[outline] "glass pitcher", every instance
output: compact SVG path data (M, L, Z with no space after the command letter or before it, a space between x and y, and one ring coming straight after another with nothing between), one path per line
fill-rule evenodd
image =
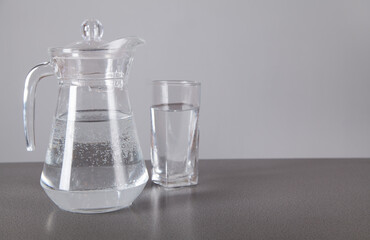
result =
M40 182L48 196L62 209L73 212L90 213L96 213L114 211L128 206L139 196L146 184L148 176L138 139L128 94L127 82L135 48L145 42L139 38L135 37L124 38L107 43L101 40L103 29L101 23L96 20L86 20L82 25L82 35L85 40L70 45L64 48L49 48L50 62L39 64L30 71L26 79L24 93L24 127L28 151L33 151L35 147L34 128L34 102L36 86L40 79L55 74L59 81L59 91L56 111L50 140Z

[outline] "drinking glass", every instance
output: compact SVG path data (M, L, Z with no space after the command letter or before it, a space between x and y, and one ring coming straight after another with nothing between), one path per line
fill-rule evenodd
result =
M153 103L151 107L151 159L153 168L152 171L152 181L157 184L167 187L177 187L195 185L198 183L198 161L199 139L199 118L201 83L193 81L175 81L161 80L159 81L153 81Z

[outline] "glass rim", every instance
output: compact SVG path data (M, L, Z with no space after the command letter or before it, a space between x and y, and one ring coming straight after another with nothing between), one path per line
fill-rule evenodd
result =
M200 82L188 80L153 80L152 83L154 85L170 85L174 86L178 85L179 86L200 86L201 84Z

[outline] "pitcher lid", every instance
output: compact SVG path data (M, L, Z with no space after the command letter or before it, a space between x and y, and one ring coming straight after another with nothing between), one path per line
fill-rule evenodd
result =
M49 48L49 52L52 58L56 58L91 59L112 58L121 57L126 52L133 51L135 46L145 43L143 42L145 41L137 37L127 37L112 41L113 42L107 42L102 40L103 32L104 32L103 27L100 21L96 19L86 19L81 25L81 34L84 41L78 41L68 45L65 47L59 47Z

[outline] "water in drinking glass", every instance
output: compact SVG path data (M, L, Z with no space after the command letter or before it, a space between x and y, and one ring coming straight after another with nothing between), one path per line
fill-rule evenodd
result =
M157 183L168 187L172 187L197 184L198 178L197 168L198 156L198 150L199 132L198 128L199 108L192 105L180 103L167 104L155 105L151 107L151 128L152 132L151 153L153 168L153 181Z

